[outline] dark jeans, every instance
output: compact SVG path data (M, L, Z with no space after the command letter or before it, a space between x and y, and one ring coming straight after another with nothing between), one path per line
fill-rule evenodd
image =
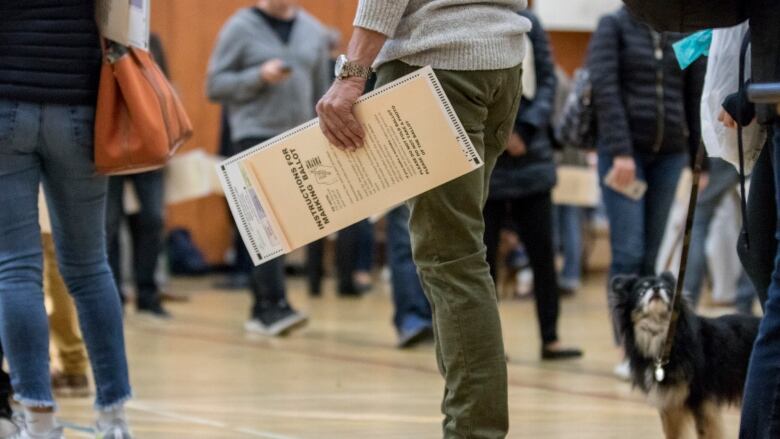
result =
M776 248L775 264L767 294L764 317L761 323L750 362L742 410L740 439L767 439L780 437L780 253ZM771 147L773 151L774 179L776 200L775 239L780 241L780 224L777 220L780 216L780 212L777 208L780 204L777 196L780 192L780 174L776 171L780 169L776 160L780 153L780 122L775 122ZM771 236L751 235L751 244L763 240L771 240Z
M106 229L109 260L117 287L121 295L121 254L119 232L121 223L124 216L123 197L125 182L129 180L134 187L140 206L140 212L127 216L128 225L132 238L132 258L138 306L148 306L159 300L159 291L155 276L158 259L162 246L164 229L163 210L163 171L159 170L127 176L110 177L109 182L106 216Z
M730 193L734 191L739 180L737 169L729 163L719 158L709 158L709 183L700 194L698 198L692 231L689 257L684 285L684 289L690 302L696 307L699 302L702 285L707 268L705 249L707 239L710 234L710 227L718 207L723 199ZM744 311L751 309L755 293L749 282L741 279L738 285L737 304L739 309Z
M286 303L285 257L279 257L253 268L251 272L250 286L253 298L252 316L256 316L264 309Z
M321 286L324 275L324 269L323 265L324 253L325 239L321 239L312 243L307 246L306 265L306 270L307 282L310 294L314 296L319 296L321 293Z
M237 229L234 224L236 255L235 271L243 273L250 272L250 287L253 297L252 316L257 316L262 309L286 302L285 257L280 257L264 263L256 267L252 264L251 259ZM246 138L234 143L234 153L239 153L265 141L270 138Z
M611 279L617 275L654 275L656 261L678 185L679 178L689 159L686 153L653 156L639 153L635 154L636 168L636 178L646 182L648 186L647 192L641 200L634 200L607 187L603 181L612 167L613 157L607 154L600 153L598 163L603 198L610 226L610 243L612 254L609 277ZM613 320L613 333L616 344L620 339L620 335Z
M487 259L493 279L496 280L496 257L501 229L507 219L511 220L511 224L516 226L516 230L527 251L534 277L534 291L537 317L543 345L558 341L557 326L559 311L559 296L553 244L552 213L552 204L550 191L544 193L506 200L497 200L489 199L484 209L485 229L485 242L487 249Z
M367 272L371 270L373 261L373 248L374 244L373 233L373 224L368 220L364 220L340 231L336 243L336 251L338 282L338 288L339 292L348 294L356 292L353 280L353 274L357 271L363 271Z
M561 287L574 290L579 288L581 284L583 245L582 230L585 217L585 209L579 206L567 205L555 205L554 210L554 237L555 249L562 252L564 260L564 264L558 279Z
M409 224L409 209L403 204L387 213L387 250L391 276L392 296L395 310L393 321L397 331L401 333L432 325L432 315L430 305L425 295L413 260Z

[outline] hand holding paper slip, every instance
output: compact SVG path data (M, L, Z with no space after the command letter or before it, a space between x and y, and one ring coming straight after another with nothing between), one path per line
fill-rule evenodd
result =
M365 146L354 152L345 152L331 146L320 130L316 119L218 164L218 172L239 231L256 265L296 249L362 220L481 167L483 163L452 108L432 69L426 67L364 96L355 104L355 115L366 131Z

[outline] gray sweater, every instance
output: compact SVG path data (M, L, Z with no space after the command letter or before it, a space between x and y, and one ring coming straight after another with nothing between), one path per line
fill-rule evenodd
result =
M354 25L387 35L389 39L378 56L375 66L394 60L400 60L408 64L418 66L430 65L434 68L448 70L494 70L512 67L521 63L524 55L524 45L522 35L531 30L531 22L516 13L526 8L528 0L360 0Z
M259 137L272 137L314 118L316 101L327 91L332 79L327 30L317 20L302 10L297 13L288 44L284 44L267 22L250 8L237 11L222 28L208 67L207 94L211 100L224 104L228 110L233 141ZM260 70L261 63L275 58L282 59L292 67L292 74L285 82L274 85L267 84L261 79Z

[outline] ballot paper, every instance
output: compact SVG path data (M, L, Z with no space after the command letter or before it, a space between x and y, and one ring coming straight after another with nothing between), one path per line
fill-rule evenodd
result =
M102 36L125 46L134 46L144 50L149 50L150 20L150 0L96 0L95 7L95 16L98 27Z
M426 67L361 97L354 108L356 117L366 132L365 146L354 152L344 152L332 146L321 132L317 119L298 127L219 164L217 169L232 213L244 242L256 265L292 251L434 188L481 167L483 163L464 130L432 69Z

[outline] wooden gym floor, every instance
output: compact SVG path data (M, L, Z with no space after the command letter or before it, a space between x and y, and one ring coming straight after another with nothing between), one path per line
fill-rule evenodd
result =
M405 351L395 349L395 333L390 323L392 308L386 286L379 286L363 299L337 299L332 292L332 284L327 284L325 298L308 299L302 280L290 280L291 301L312 316L308 327L282 340L245 335L242 327L250 302L248 294L211 290L213 278L174 280L168 289L191 296L190 303L169 305L175 319L168 322L152 321L129 313L126 326L127 344L135 395L127 410L136 436L141 439L175 438L360 439L420 439L441 437L439 407L443 384L436 368L431 345ZM538 331L531 301L505 301L500 304L509 359L510 438L655 439L663 437L658 416L626 383L619 382L610 374L618 356L611 344L602 278L591 279L577 297L563 301L560 331L563 342L584 347L587 355L582 360L565 363L542 363L538 357ZM60 400L60 418L68 424L67 437L92 437L87 430L92 420L91 399ZM738 411L730 408L725 418L730 437L737 437Z

